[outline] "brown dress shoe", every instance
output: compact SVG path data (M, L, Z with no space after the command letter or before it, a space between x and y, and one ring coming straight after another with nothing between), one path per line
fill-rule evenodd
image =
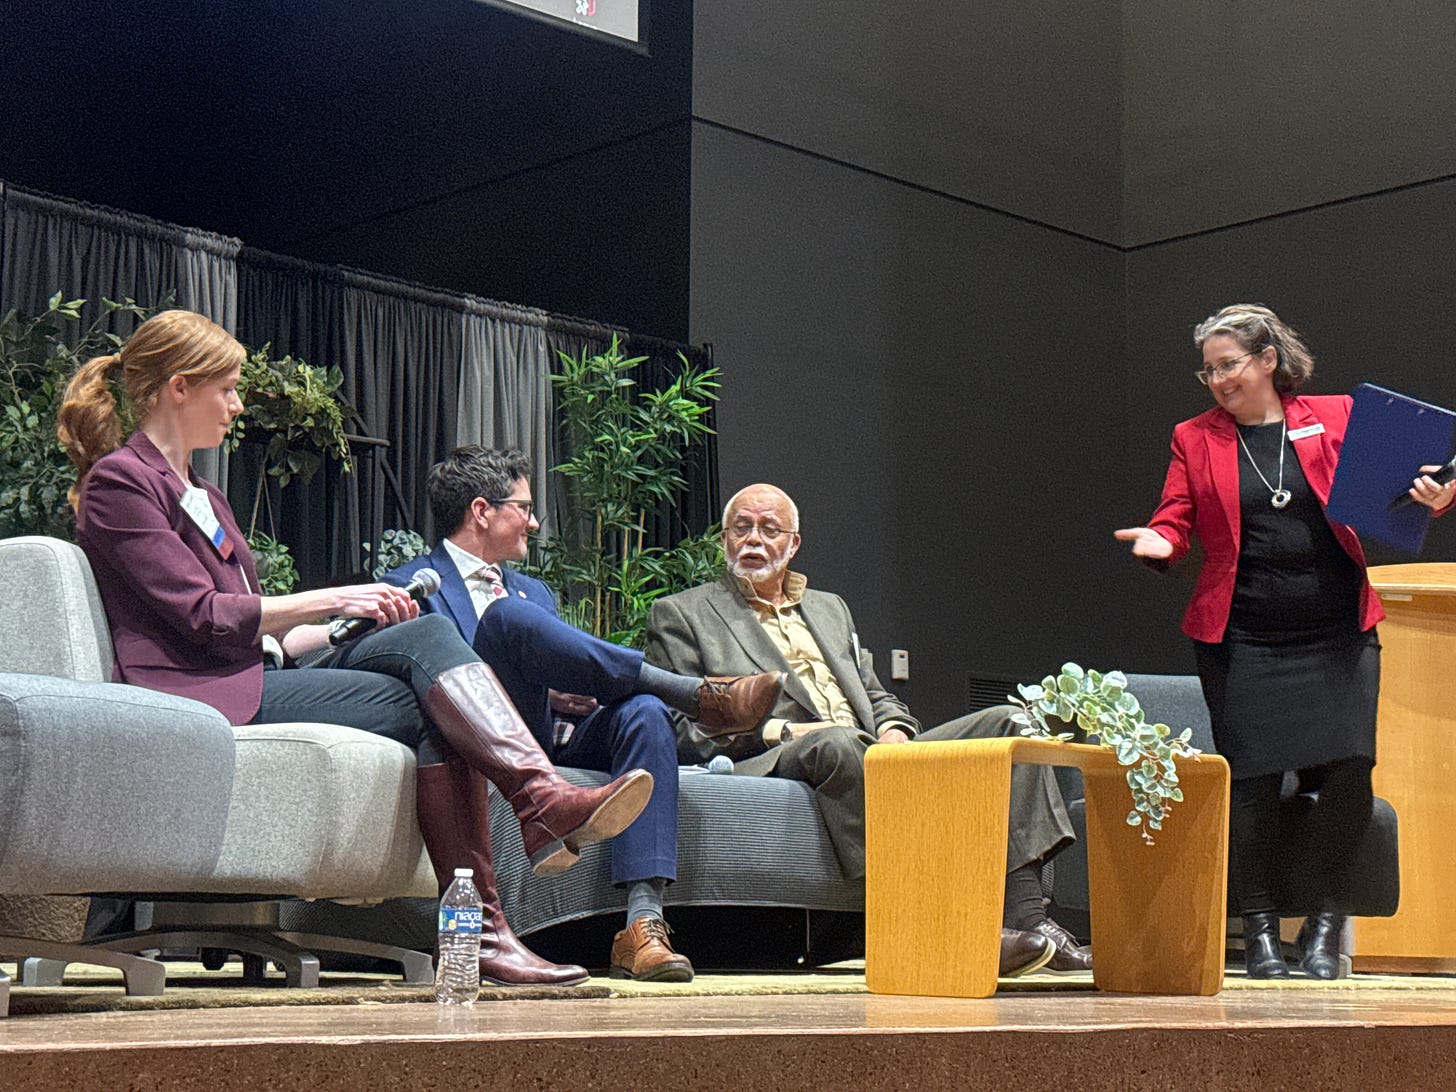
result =
M636 920L615 936L611 952L610 977L632 979L641 981L692 982L694 972L691 963L686 957L674 951L668 940L668 928L663 920L653 917L644 917Z
M1001 934L998 976L1004 978L1015 977L1041 968L1054 958L1057 950L1050 939L1037 933L1010 929L1002 927Z
M711 737L755 731L771 713L782 691L784 672L770 672L753 676L711 677L705 679L698 692L699 713L696 719L699 726Z
M1045 970L1061 973L1092 971L1092 955L1090 947L1079 945L1074 937L1061 926L1047 917L1030 930L1051 940L1055 948L1055 954L1046 965Z

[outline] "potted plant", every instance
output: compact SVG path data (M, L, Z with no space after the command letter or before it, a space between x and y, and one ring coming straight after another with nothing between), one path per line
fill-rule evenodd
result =
M530 569L560 592L563 618L596 636L631 647L644 647L647 612L657 597L717 578L721 571L722 553L716 526L667 547L646 544L647 515L669 504L687 484L684 469L686 454L713 433L706 418L718 396L717 368L699 369L680 354L681 372L663 391L642 391L629 373L647 358L625 356L615 335L604 353L576 357L560 353L560 370L552 376L558 420L568 457L553 469L566 479L567 517L556 536L539 546L539 563Z
M292 590L299 577L285 545L275 540L271 508L266 512L268 534L259 529L259 521L268 502L268 482L271 477L283 489L293 480L309 481L329 456L338 460L344 473L353 470L344 421L353 411L338 393L344 379L338 367L314 367L290 354L280 358L271 356L271 343L247 354L237 390L245 410L234 422L226 442L230 451L246 446L257 451L257 478L246 535L258 566L260 583L265 594L282 594Z
M140 306L133 299L103 300L103 313L74 339L65 337L65 323L79 321L84 299L64 300L59 292L48 300L46 311L30 318L13 309L0 318L0 536L45 535L70 540L74 534L74 519L66 495L75 482L75 468L57 439L57 415L67 382L81 364L96 356L117 352L125 339L110 329L118 315L129 315L139 322L170 305L170 298L153 308ZM125 416L125 401L117 402Z

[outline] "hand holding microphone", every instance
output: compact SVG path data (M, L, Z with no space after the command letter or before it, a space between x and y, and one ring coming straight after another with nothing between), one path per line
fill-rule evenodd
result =
M328 640L330 645L336 647L355 639L375 628L377 620L371 617L347 617L334 622L329 629ZM415 574L403 591L414 601L422 601L440 590L440 576L434 569L425 568Z

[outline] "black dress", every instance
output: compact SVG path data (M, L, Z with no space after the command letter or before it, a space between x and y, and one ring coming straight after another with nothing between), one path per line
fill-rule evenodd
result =
M1229 762L1233 779L1308 768L1359 755L1374 760L1380 650L1375 630L1360 631L1358 618L1364 574L1336 540L1317 496L1311 491L1281 422L1257 426L1239 426L1241 541L1233 603L1224 640L1217 644L1195 642L1198 668L1209 709L1217 749ZM1271 506L1271 492L1250 462L1250 456L1271 484L1278 485L1281 443L1284 447L1283 486L1292 496L1282 510Z

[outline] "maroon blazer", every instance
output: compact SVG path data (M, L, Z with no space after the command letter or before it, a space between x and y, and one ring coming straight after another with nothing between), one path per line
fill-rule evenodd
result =
M232 557L224 559L180 506L184 485L149 438L137 430L124 446L95 463L82 482L76 536L92 567L107 614L115 655L114 680L200 700L216 708L234 724L246 724L259 708L263 675L259 629L261 606L255 565L225 496L210 483L193 476L193 482L206 490L218 519L233 545Z
M1216 643L1223 640L1234 593L1241 536L1238 439L1235 419L1223 409L1216 407L1175 427L1172 442L1172 457L1159 506L1147 525L1173 544L1172 564L1187 552L1195 534L1202 544L1204 559L1181 629L1197 641ZM1323 424L1323 431L1290 440L1309 485L1322 504L1326 506L1352 405L1351 397L1286 395L1282 398L1289 432ZM1366 578L1361 586L1360 629L1369 629L1385 616L1379 599ZM1366 559L1356 534L1349 526L1329 521L1339 543L1364 572Z

